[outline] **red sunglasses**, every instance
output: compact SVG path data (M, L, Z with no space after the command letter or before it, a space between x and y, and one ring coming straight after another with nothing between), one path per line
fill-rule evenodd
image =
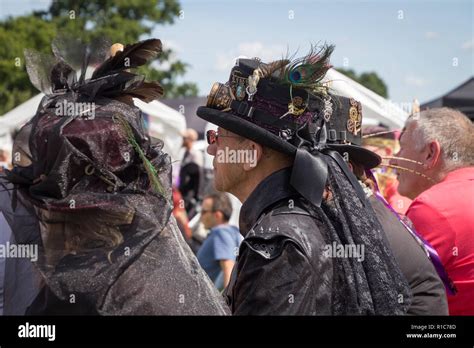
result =
M217 141L219 137L224 137L235 138L239 138L236 136L230 136L222 135L218 134L218 132L214 130L208 130L206 133L206 138L209 145L215 144Z

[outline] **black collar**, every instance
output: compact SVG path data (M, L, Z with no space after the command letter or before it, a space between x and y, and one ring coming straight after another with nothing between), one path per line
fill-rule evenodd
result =
M243 204L240 211L239 222L240 232L244 237L265 210L276 203L286 198L296 195L298 194L290 185L291 171L292 167L288 167L277 171L271 174L261 181Z

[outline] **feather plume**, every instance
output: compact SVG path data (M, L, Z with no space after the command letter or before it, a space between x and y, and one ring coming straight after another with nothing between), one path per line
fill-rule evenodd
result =
M281 70L290 63L290 60L286 59L283 59L275 61L268 63L262 63L260 64L258 69L260 70L261 78L265 78L269 77L275 73L280 73L277 75L281 74Z
M136 140L135 136L131 127L124 117L118 113L116 116L129 142L138 154L141 159L150 182L150 185L152 189L166 199L166 194L162 184L159 179L157 170L150 161L149 161L141 147Z
M310 51L306 56L292 60L282 71L280 78L282 83L291 85L295 87L303 88L312 90L317 88L326 73L331 67L329 59L335 47L334 45L325 45L319 49L313 45Z
M129 104L132 103L132 98L137 98L147 103L159 98L163 95L163 87L159 83L155 82L144 82L137 86L129 88L124 90L120 96L119 96L121 101L124 100L128 102Z
M92 80L118 71L137 67L143 65L153 58L155 58L162 50L162 42L158 39L150 39L133 44L127 45L122 51L118 52L112 57L105 61L102 65L97 68L92 76Z

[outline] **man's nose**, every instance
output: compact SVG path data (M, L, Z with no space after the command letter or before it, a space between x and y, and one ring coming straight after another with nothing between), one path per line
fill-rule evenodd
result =
M212 156L215 156L216 154L216 150L217 148L216 144L212 144L208 145L207 149L207 153Z

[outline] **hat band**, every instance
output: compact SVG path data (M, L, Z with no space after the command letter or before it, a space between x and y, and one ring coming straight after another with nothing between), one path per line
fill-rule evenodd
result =
M231 102L230 107L234 114L251 122L256 121L267 126L276 127L282 129L289 128L296 131L296 124L291 122L284 119L281 119L276 116L268 114L264 111L254 108L250 103L246 102L240 102L235 100Z

